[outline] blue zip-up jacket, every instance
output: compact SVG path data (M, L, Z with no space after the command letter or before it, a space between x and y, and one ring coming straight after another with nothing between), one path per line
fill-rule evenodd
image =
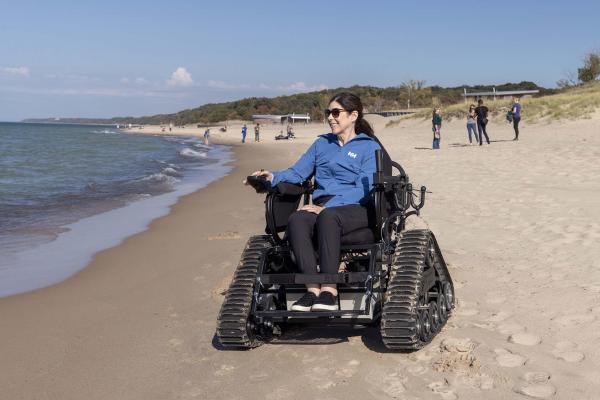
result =
M326 195L334 196L323 207L330 207L353 204L365 204L369 201L373 183L373 175L376 170L375 151L381 148L375 140L363 133L359 134L343 146L340 146L336 135L331 133L321 135L302 156L295 164L286 170L273 172L272 186L276 186L279 182L300 183L315 175L315 189L313 193L313 199Z

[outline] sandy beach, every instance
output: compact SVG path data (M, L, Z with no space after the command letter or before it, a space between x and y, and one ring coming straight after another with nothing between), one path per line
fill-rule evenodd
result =
M96 255L86 269L61 284L28 293L0 299L0 386L2 399L324 399L518 399L522 398L597 399L600 388L600 168L599 113L589 119L532 124L522 121L519 142L512 142L512 128L500 117L492 118L488 130L492 145L469 146L464 121L443 122L441 151L431 151L431 121L409 119L386 129L388 118L369 118L392 158L403 165L415 186L426 185L430 192L422 215L440 244L456 286L457 308L444 330L423 350L409 354L387 353L380 343L377 329L312 329L290 332L296 344L268 344L250 351L221 351L213 339L217 315L224 295L247 238L264 230L263 197L241 184L244 177L256 169L283 169L297 159L319 133L328 132L322 123L296 127L294 140L274 141L282 125L263 126L260 143L255 143L252 125L248 125L247 144L241 145L241 122L231 123L226 133L211 128L211 140L235 146L234 172L199 191L180 199L169 215L154 221L148 230ZM175 128L171 134L202 135L205 128ZM160 127L147 127L139 133L160 133Z

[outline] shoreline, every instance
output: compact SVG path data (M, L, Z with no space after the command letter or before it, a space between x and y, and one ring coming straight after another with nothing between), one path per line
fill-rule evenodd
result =
M234 162L231 146L218 146L207 151L217 162L187 169L186 174L173 185L170 191L153 195L139 195L137 199L125 201L113 208L106 208L102 211L82 216L78 219L60 226L57 230L56 237L51 240L15 250L2 259L2 268L0 268L0 298L28 292L62 282L87 266L98 252L117 246L126 238L146 230L153 220L169 213L172 206L183 196L201 190L210 182L221 178L229 173Z
M493 119L488 131L493 142L490 146L468 146L463 120L443 124L441 151L431 151L431 127L429 121L408 120L392 128L384 128L387 119L372 119L376 132L394 159L404 166L414 185L426 185L429 192L423 216L437 238L456 286L458 306L445 329L426 348L411 354L386 353L379 343L377 329L295 329L290 333L296 344L269 344L248 352L220 351L213 341L217 313L247 238L264 232L264 198L240 183L247 174L259 168L287 168L310 144L322 126L297 127L298 140L274 142L271 135L278 128L265 129L264 143L254 143L251 129L245 145L239 144L239 130L213 140L233 145L236 160L230 174L194 193L181 197L167 216L154 220L146 231L127 238L121 245L98 253L86 268L62 283L36 291L0 299L0 313L3 317L0 339L5 344L0 362L0 384L7 398L120 399L222 399L388 398L519 398L538 389L557 398L594 398L600 373L600 306L600 250L596 245L600 235L600 211L594 206L600 196L600 168L595 161L600 138L590 134L599 121L590 120L521 126L521 141L512 143L512 128Z

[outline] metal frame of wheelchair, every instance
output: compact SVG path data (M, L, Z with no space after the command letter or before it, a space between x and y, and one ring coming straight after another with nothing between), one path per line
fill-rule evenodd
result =
M281 333L281 328L288 323L337 325L371 325L379 323L383 344L390 350L416 350L428 344L445 324L454 306L454 287L435 236L428 230L405 230L406 217L419 213L425 202L426 187L421 187L418 195L414 193L408 177L400 165L390 160L384 152L376 151L377 168L374 178L374 203L376 222L375 242L371 243L341 245L341 261L345 266L345 270L335 274L296 274L293 255L287 242L280 234L286 230L277 214L278 201L286 196L293 201L286 206L293 212L302 198L307 205L311 191L310 185L266 189L266 235L257 235L249 239L219 313L216 336L223 347L247 349L261 345ZM340 311L289 311L289 306L305 292L307 283L334 283L338 285ZM397 175L392 175L392 168L397 170Z

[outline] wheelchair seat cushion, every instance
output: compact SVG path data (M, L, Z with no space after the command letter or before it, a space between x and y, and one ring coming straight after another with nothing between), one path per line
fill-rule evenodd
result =
M366 227L352 231L346 234L341 237L341 245L357 245L370 244L375 243L375 236L374 231L370 228Z

